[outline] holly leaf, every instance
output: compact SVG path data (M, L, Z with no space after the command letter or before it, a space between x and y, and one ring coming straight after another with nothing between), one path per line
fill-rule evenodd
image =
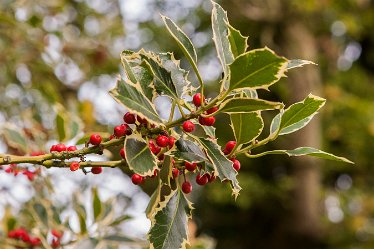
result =
M231 74L229 90L249 88L254 89L268 89L268 87L275 83L283 76L287 68L288 62L286 58L277 56L273 51L266 47L266 48L252 50L241 55L237 57L231 65L229 65Z
M294 103L283 112L283 114L277 114L281 116L280 118L279 126L280 127L276 128L276 124L277 120L273 121L271 126L273 130L279 130L279 135L289 134L298 130L306 126L310 121L318 112L318 110L324 106L326 100L317 96L310 94L309 93L308 97L301 102ZM278 119L280 117L275 117Z
M231 98L222 103L220 107L220 112L231 113L246 113L255 111L270 110L278 109L282 109L284 106L282 103L278 102L273 102L260 99L244 98Z
M112 97L119 103L124 105L129 111L141 117L146 119L150 122L156 125L163 125L162 121L156 111L154 106L146 96L142 93L141 88L139 84L134 84L127 80L119 79L117 82L117 86L109 92Z
M239 30L236 29L230 25L228 25L229 31L228 37L230 44L231 50L235 58L242 54L246 52L248 47L248 37L242 35Z
M292 156L302 156L306 155L315 157L325 159L343 162L347 163L354 164L353 162L343 157L336 156L330 153L325 152L315 148L309 147L301 147L291 150L278 150L268 151L255 155L249 156L252 157L257 157L272 154L285 154L291 157Z
M55 104L54 109L56 113L55 123L59 141L63 141L62 142L70 140L76 137L83 127L82 121L73 113L67 111L63 106L59 104Z
M317 64L311 61L299 59L292 59L294 60L289 60L287 65L287 69L291 69L304 66L305 65L310 65L308 64L316 65L317 65Z
M202 144L205 149L207 153L208 158L210 159L216 169L218 176L221 180L221 181L228 180L231 182L232 190L234 192L232 192L235 197L236 198L239 194L239 190L240 192L241 188L237 179L236 178L237 173L232 166L234 164L229 160L227 159L220 149L219 145L211 140L202 138L199 138L200 143Z
M179 190L172 191L170 195L166 197L164 201L160 202L160 206L157 210L157 212L154 218L153 223L148 235L150 242L150 248L157 249L176 249L185 248L188 240L188 219L191 218L192 207L190 202L186 198L182 192L178 189Z
M133 56L135 53L132 51L126 50L121 53L121 60L124 70L126 74L126 75L130 81L134 83L134 84L138 82L138 81L137 77L136 77L132 67L126 57L129 56Z
M126 137L124 145L126 161L130 169L136 173L143 176L152 176L154 173L154 171L157 167L157 159L152 153L147 143L141 136L137 134L133 134L133 135Z
M99 216L102 212L103 207L102 204L102 203L98 194L98 192L96 188L93 188L92 191L92 205L94 213L94 221L96 221Z
M248 143L252 141L258 137L261 133L263 129L264 125L263 119L262 118L260 112L254 112L250 113L244 113L232 114L230 115L231 123L231 127L233 128L235 139L238 145Z
M175 142L175 144L177 148L178 149L171 152L170 153L171 155L180 160L186 161L191 163L196 162L208 161L209 163L209 159L206 156L203 150L193 142L188 140L180 139Z
M25 140L26 136L22 129L18 128L15 126L9 124L5 124L7 125L4 125L1 132L5 139L5 141L10 147L15 148L19 150L24 153L28 153L28 143L26 139Z
M231 48L228 36L229 31L228 28L228 23L227 12L218 4L212 1L213 7L211 18L212 27L213 35L213 40L217 51L218 57L221 63L225 77L226 78L229 73L229 69L228 65L234 61L234 57L232 51L231 53Z
M162 184L160 181L159 183L153 194L151 196L149 202L145 211L146 215L148 219L152 220L154 216L158 205L161 200L161 190Z

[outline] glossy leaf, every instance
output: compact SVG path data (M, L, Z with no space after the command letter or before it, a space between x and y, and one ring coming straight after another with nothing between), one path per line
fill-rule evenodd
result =
M289 134L298 130L306 126L313 117L313 116L317 114L318 110L325 104L325 99L310 94L308 97L301 102L296 103L287 108L281 116L281 120L279 126L279 135Z
M217 51L218 57L222 65L225 78L228 76L229 70L228 65L232 63L234 59L231 49L230 43L228 37L229 30L228 29L228 23L227 12L218 4L212 1L213 7L211 18L212 27L213 35L213 39Z
M259 136L263 130L264 124L263 120L259 112L253 112L251 113L244 113L232 114L230 115L231 123L231 128L232 126L234 132L235 140L238 144L243 144L251 142Z
M233 194L236 198L239 194L239 190L240 192L241 188L237 179L236 178L237 173L234 169L232 165L234 164L229 160L226 157L220 149L219 145L211 140L200 138L200 143L202 144L206 151L209 158L213 163L214 167L217 169L218 177L223 181L227 179L231 182Z
M278 102L273 102L260 99L242 98L232 98L228 100L227 100L221 104L220 109L221 112L230 113L246 113L255 111L270 110L278 109L282 109L284 106L282 103Z
M268 151L255 155L249 156L252 157L257 157L266 155L271 154L286 154L289 156L302 156L306 155L315 157L325 159L349 163L353 164L353 162L343 157L336 156L330 153L325 152L315 148L307 147L302 147L292 150L278 150Z
M148 219L152 220L154 216L158 205L161 200L161 189L162 185L160 181L159 183L153 194L151 196L149 202L145 211L145 213Z
M136 66L132 68L135 76L141 87L142 91L147 98L152 101L157 95L156 94L155 86L153 84L153 77L152 72L148 71L150 70L144 66Z
M229 31L228 37L230 44L231 50L235 58L242 54L246 52L248 47L248 37L242 35L239 30L236 29L230 25L228 25Z
M126 161L130 169L136 173L143 176L153 176L154 171L157 167L157 163L156 158L152 153L146 141L140 136L135 134L130 136L126 137L124 145L125 151Z
M121 55L121 60L125 73L129 80L135 84L138 80L134 73L133 69L128 60L126 57L126 56L130 56L134 54L134 53L135 52L126 50L127 51L123 51Z
M268 87L275 83L283 76L286 70L288 63L287 59L277 56L273 51L268 48L263 48L249 51L237 57L233 63L229 66L231 75L230 82L229 90L249 88L256 89L268 89Z
M157 113L153 104L149 100L142 92L139 84L133 84L129 81L126 81L122 79L119 79L116 87L109 92L112 97L118 102L123 105L131 112L141 117L141 118L145 118L152 123L158 125L162 125L162 121Z
M177 150L171 152L171 156L172 155L177 159L190 162L196 162L209 161L204 152L200 147L190 140L178 139L175 144L177 148Z
M180 190L174 190L170 195L166 197L164 201L160 203L160 205L154 218L154 221L151 228L149 232L149 239L151 244L150 248L159 249L174 249L185 248L186 244L188 240L188 219L191 218L191 214L192 208L191 204Z
M193 135L198 137L209 138L215 138L215 132L216 128L213 126L204 126L200 124L197 122L192 121L195 125L195 130L193 131Z

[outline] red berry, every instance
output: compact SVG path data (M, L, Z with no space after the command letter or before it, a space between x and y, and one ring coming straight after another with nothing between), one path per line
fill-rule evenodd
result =
M232 153L231 152L234 148L236 144L236 141L231 141L227 142L227 143L225 147L225 149L228 153Z
M217 111L218 109L218 107L213 107L207 110L207 114L211 114Z
M124 124L120 125L119 125L115 127L114 128L114 135L118 138L122 137L122 136L126 135L126 132L128 125Z
M95 174L101 174L103 170L102 167L93 167L91 170L92 173Z
M239 171L241 166L240 161L234 158L231 158L233 159L229 159L233 162L233 168L237 171Z
M38 246L42 243L41 242L40 238L36 237L31 239L30 240L30 244L33 246Z
M136 119L134 114L133 114L129 112L127 112L123 117L124 122L126 122L128 124L135 124Z
M62 237L63 233L54 229L51 231L51 232L53 236L54 236L59 239Z
M27 176L27 177L29 181L33 181L34 179L34 172L28 171L30 170L24 170L22 174Z
M185 121L183 124L183 130L186 132L190 132L194 131L195 127L195 125L190 121Z
M46 154L45 153L41 151L35 151L31 153L30 156L38 156Z
M198 120L201 125L205 125L205 119L203 117L199 116Z
M70 165L70 169L71 171L75 171L79 169L80 167L80 166L79 162L72 162Z
M159 135L156 139L156 144L161 147L167 147L169 142L169 138L168 137L163 135Z
M211 116L213 117L205 117L201 118L203 119L203 125L208 126L212 126L215 122L215 117ZM200 123L200 118L199 121Z
M50 152L57 151L56 149L56 145L52 145L50 149Z
M125 157L125 152L124 148L121 148L120 153L120 154L123 159L127 159Z
M201 106L202 98L201 94L200 93L196 93L193 97L193 102L196 107L200 107Z
M183 181L182 187L182 191L186 194L190 193L192 190L192 186L190 182L186 181L184 183Z
M178 177L179 175L179 170L177 168L173 168L172 170L172 174L174 179Z
M197 164L195 163L193 163L185 162L185 167L187 170L192 172L193 171L197 168Z
M196 183L203 186L204 185L208 183L208 178L206 174L205 174L201 176L200 174L197 174L196 179Z
M152 153L156 155L161 151L161 148L155 144L154 140L149 140L149 147Z
M61 152L66 151L66 146L64 144L60 143L61 144L57 144L55 147L55 149L57 152Z
M53 248L56 248L60 246L60 240L58 239L53 238L51 245Z
M176 139L174 137L170 136L168 139L168 143L170 149L171 148L174 146Z
M137 116L136 118L139 123L142 124L146 124L149 122L144 118L139 117L141 116Z
M144 179L141 175L137 174L133 174L131 178L133 184L138 185L142 183Z
M69 146L68 148L67 146L67 151L76 151L77 149L77 147L75 146Z
M102 139L102 137L98 134L92 134L90 137L89 143L91 143L93 145L99 145L101 143Z

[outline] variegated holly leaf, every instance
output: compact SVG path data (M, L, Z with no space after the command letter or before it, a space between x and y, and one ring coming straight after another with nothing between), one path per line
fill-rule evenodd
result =
M192 209L192 205L186 198L182 192L178 189L179 190L172 191L170 195L166 196L164 201L160 202L153 220L151 228L148 235L150 242L150 248L155 249L185 249L188 242L188 219L191 218Z
M228 77L229 69L228 65L234 61L234 57L231 48L228 36L229 33L228 24L227 12L218 4L212 1L213 6L211 18L212 27L213 35L213 41L214 41L218 56L222 66L225 80Z
M177 149L169 153L177 159L185 161L192 163L193 162L201 162L205 161L209 162L209 160L206 156L203 150L197 145L193 142L189 140L186 140L181 138L175 142Z
M316 65L317 65L317 64L311 61L299 59L292 59L294 60L289 60L288 62L287 69L291 69L304 66L305 65L310 65L308 64Z
M215 142L211 140L202 138L199 138L199 142L203 145L204 148L207 153L208 158L210 159L217 171L218 175L218 177L222 180L220 181L228 180L231 182L233 194L236 198L239 194L239 190L240 192L241 188L237 179L236 178L237 172L234 170L232 161L228 160L227 158L220 149L219 145Z
M234 132L235 140L236 141L238 145L248 143L252 141L258 137L261 133L263 129L264 125L263 119L262 118L260 112L252 112L250 113L245 113L231 114L230 116L231 122L231 126Z
M152 153L147 143L141 136L137 134L133 134L133 135L126 137L124 145L126 161L130 169L136 173L143 176L152 176L154 173L154 171L157 167L157 159Z
M279 135L289 134L298 130L306 126L310 121L318 112L319 109L322 108L325 103L325 99L309 94L307 98L300 102L293 104L289 107L282 113L278 114L273 120L271 126L271 133L278 131Z
M255 155L249 156L252 157L257 157L272 154L285 154L291 157L292 156L302 156L306 155L315 157L325 159L349 163L353 164L353 162L343 157L336 156L330 153L325 152L315 148L309 147L301 147L291 150L278 150L268 151Z
M162 184L160 180L158 184L158 185L154 192L151 196L145 212L148 219L152 220L156 212L156 209L158 205L161 200L161 190Z
M154 105L150 101L143 93L139 84L134 84L127 80L119 79L117 82L117 86L109 92L112 97L118 102L123 105L131 112L141 117L146 119L150 122L157 125L163 125L162 121L160 117L157 113Z
M248 47L248 37L242 35L239 30L236 29L230 25L228 25L229 31L228 39L229 39L231 50L235 58L242 54L246 52Z
M133 70L133 66L131 66L130 61L132 59L136 59L138 55L134 52L129 50L126 50L121 53L121 60L125 73L129 80L135 84L136 82L137 84L138 79L137 79Z
M195 125L195 130L193 131L193 135L198 137L209 138L215 138L215 132L216 128L213 126L204 126L200 124L196 121L192 121Z
M237 57L234 61L230 66L230 81L229 90L250 88L253 89L268 89L268 87L277 82L284 74L287 68L288 62L287 58L281 57L276 55L273 51L266 47L266 48L252 50L241 55Z
M244 98L231 98L222 103L220 107L220 112L231 113L246 113L255 111L270 110L278 109L282 109L284 106L282 103L278 102L273 102L260 99Z

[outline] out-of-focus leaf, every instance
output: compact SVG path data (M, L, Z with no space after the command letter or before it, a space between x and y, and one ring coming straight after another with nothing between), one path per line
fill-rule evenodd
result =
M109 227L114 227L121 224L123 222L132 218L131 216L127 215L121 215L121 216L117 218L112 222L109 225Z
M6 124L2 129L2 135L4 136L5 140L5 141L10 147L15 148L19 150L24 153L28 153L28 143L26 139L26 134L20 129L12 125L8 124Z
M93 238L87 238L89 239L84 239L75 244L73 248L76 249L95 249L99 242L97 239Z
M94 217L95 222L99 216L102 212L102 204L100 198L98 194L97 188L93 188L92 191L92 202Z
M34 203L32 206L35 212L46 227L48 227L48 217L47 208L41 203Z

